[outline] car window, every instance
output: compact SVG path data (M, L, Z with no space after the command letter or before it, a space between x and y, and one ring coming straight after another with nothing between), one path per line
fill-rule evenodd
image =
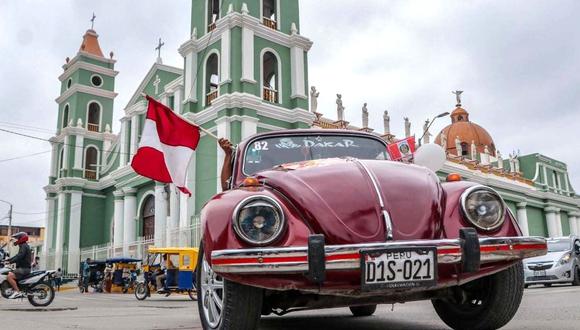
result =
M570 241L568 240L558 240L556 241L548 241L548 252L558 252L570 250Z
M305 135L301 136L285 136L271 137L255 140L247 146L244 154L243 165L243 172L247 175L251 175L260 171L272 168L278 165L297 162L321 159L351 157L362 159L377 159L384 160L389 159L385 145L379 141L369 138L345 135Z

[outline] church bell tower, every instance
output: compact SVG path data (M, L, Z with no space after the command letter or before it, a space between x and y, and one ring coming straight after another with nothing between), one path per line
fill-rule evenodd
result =
M181 112L198 124L235 143L256 133L279 129L310 128L315 116L308 111L308 53L313 43L300 34L299 0L192 0L191 37L179 49L185 63L184 78L184 97ZM198 213L203 203L220 189L219 177L224 154L211 137L202 137L195 157L193 169L189 174L191 188L195 190L195 205L189 208L192 214ZM218 168L212 180L206 178L210 167Z

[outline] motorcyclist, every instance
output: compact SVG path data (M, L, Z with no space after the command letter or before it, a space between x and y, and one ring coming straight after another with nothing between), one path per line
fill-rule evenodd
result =
M32 253L30 247L27 242L29 238L27 233L23 232L19 232L11 236L13 241L14 246L19 246L19 250L17 254L6 261L9 263L15 263L16 267L13 271L9 272L7 279L8 283L12 286L13 292L9 299L15 299L23 297L23 293L18 289L17 281L22 279L31 272Z

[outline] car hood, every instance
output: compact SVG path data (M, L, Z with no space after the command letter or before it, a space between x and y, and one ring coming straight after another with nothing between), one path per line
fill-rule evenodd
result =
M398 240L435 238L441 223L442 211L441 205L442 191L439 182L434 173L422 167L395 162L379 160L327 159L282 165L272 170L262 172L257 176L268 185L280 192L295 205L314 232L324 234L327 244L343 244L386 241L386 225L382 216L378 195L369 173L376 179L378 190L393 223L393 237Z
M556 252L548 252L546 255L525 259L525 264L532 263L555 262L557 262L567 253L571 251L558 251Z

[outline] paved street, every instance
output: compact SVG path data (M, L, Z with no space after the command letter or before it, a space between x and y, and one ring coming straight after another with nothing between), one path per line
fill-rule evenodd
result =
M76 290L59 293L48 310L39 310L31 307L27 302L0 300L0 321L2 328L49 329L108 329L112 328L135 329L201 329L195 303L185 296L157 297L143 301L137 301L133 295L79 294ZM261 329L329 329L337 330L346 329L447 329L434 312L429 301L395 305L392 313L390 305L381 306L374 317L354 319L345 308L290 314L283 317L265 317L261 324ZM535 287L526 290L523 303L516 317L505 329L580 329L580 287L560 286L551 288Z

